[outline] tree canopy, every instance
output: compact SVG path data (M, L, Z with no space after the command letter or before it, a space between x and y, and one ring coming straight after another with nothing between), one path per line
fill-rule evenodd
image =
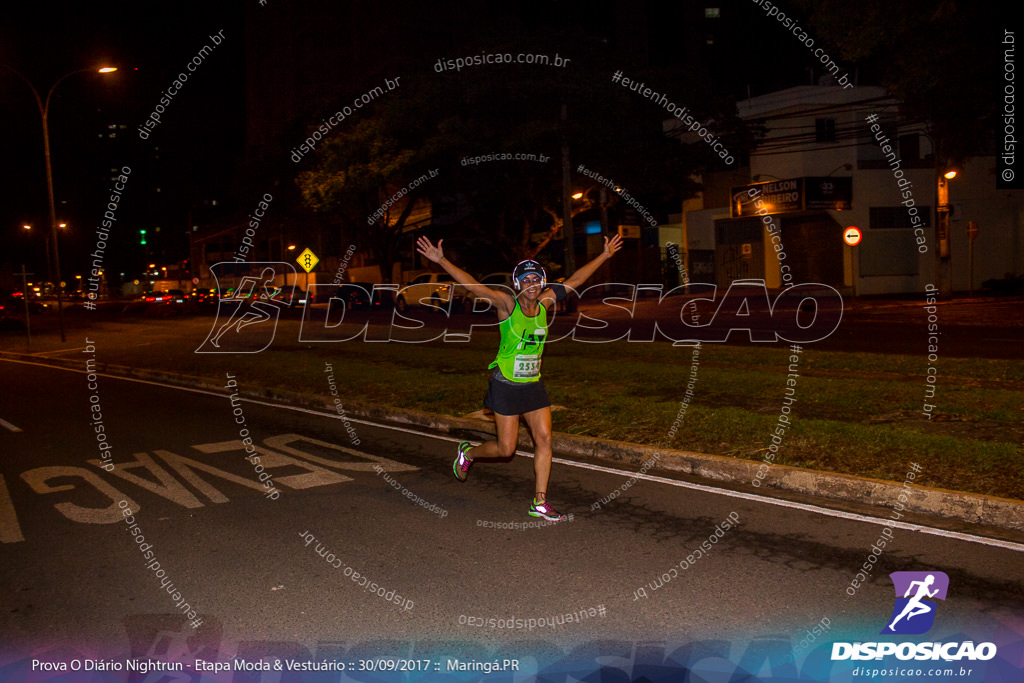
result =
M569 51L579 63L558 67L550 65L490 64L412 75L396 93L389 93L360 113L361 118L331 134L318 145L316 165L296 178L305 203L318 212L336 214L354 234L369 242L387 278L387 265L396 261L409 223L428 199L434 224L452 227L494 250L518 256L532 255L537 246L532 236L551 232L561 214L562 146L567 144L574 173L574 190L590 190L597 182L574 172L579 163L600 173L645 202L655 214L678 211L679 201L698 189L690 176L715 162L705 143L684 145L662 133L662 121L670 117L661 106L610 81L612 73L599 48L579 38ZM714 99L696 76L678 71L635 73L703 117L736 124L732 102ZM522 41L514 52L529 52L530 42ZM533 160L501 157L533 154ZM408 191L388 206L389 200Z
M885 0L801 0L799 4L810 14L812 24L820 38L840 47L842 59L861 68L862 76L874 77L900 101L902 111L907 118L927 121L944 159L956 164L988 150L999 112L1001 85L1001 34L997 3L966 3L961 0L907 0L900 2Z

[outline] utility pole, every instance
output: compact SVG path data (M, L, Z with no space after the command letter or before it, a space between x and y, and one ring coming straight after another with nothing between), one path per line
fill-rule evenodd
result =
M937 223L936 227L937 245L937 276L940 295L947 299L951 298L953 293L953 285L951 276L950 249L950 210L948 181L954 177L947 174L940 168L938 172L936 200L937 198L936 215Z
M571 166L570 167L567 125L567 106L563 102L561 110L562 132L562 188L563 210L563 224L562 229L565 242L565 277L570 277L575 270L575 260L574 256L575 240L572 211Z

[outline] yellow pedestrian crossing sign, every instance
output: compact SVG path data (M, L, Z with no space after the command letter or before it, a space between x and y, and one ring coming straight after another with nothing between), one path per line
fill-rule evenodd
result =
M318 257L307 247L299 256L296 260L307 273L311 271L319 261Z

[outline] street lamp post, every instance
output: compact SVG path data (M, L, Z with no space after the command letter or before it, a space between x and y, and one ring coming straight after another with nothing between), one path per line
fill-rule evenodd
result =
M567 105L563 102L561 107L562 135L562 180L563 220L562 231L565 245L564 264L565 268L564 277L568 278L575 272L575 233L572 218L572 204L571 191L572 175L569 152L568 133L566 129L567 119Z
M943 169L939 167L937 173L936 208L937 226L936 231L937 235L938 277L939 283L940 295L947 298L952 297L953 287L950 258L951 254L950 243L951 239L950 228L950 220L951 206L949 200L949 186L948 181L956 177L957 173L954 169Z
M50 234L53 247L53 266L58 297L58 315L61 338L62 343L66 341L63 314L63 298L62 294L57 225L53 186L50 141L48 126L48 115L51 98L58 85L72 75L89 72L108 73L116 71L116 67L105 67L97 69L88 68L75 70L66 74L57 80L50 88L44 102L39 93L29 80L18 71L6 65L0 65L12 72L24 81L30 88L35 98L42 120L50 222Z

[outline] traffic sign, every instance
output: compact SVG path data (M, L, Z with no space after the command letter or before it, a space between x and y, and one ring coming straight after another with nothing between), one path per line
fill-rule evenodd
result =
M319 260L309 248L306 248L299 256L296 260L307 273L311 271L319 261Z
M862 234L860 230L857 227L851 226L846 228L843 235L844 241L851 246L856 246L861 242Z
M627 224L620 224L618 230L619 236L624 239L639 239L641 236L641 229L639 225Z

